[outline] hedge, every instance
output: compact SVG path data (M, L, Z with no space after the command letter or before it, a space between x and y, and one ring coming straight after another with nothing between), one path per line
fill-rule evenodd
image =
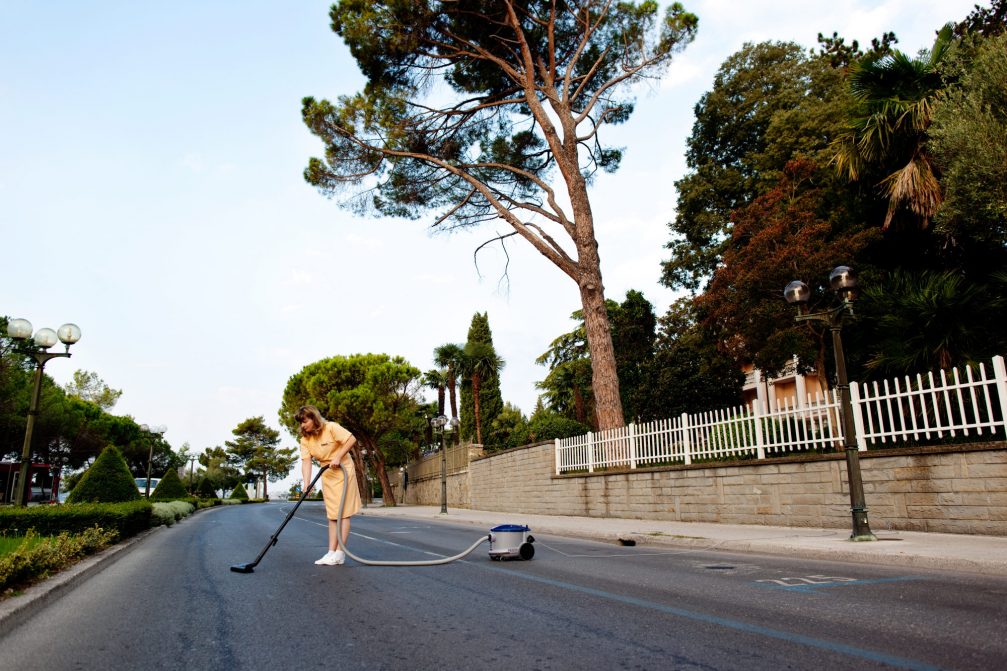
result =
M40 535L55 536L63 532L78 534L97 526L103 529L116 531L120 538L131 537L151 527L152 504L146 500L125 503L89 503L0 508L0 532L21 535L33 528Z

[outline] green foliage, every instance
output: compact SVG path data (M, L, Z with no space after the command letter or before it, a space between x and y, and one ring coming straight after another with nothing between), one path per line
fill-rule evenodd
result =
M699 19L675 1L662 14L656 1L567 0L558 4L541 0L522 0L516 3L342 0L331 9L332 29L343 38L367 81L362 92L342 97L335 103L310 97L302 99L302 120L324 144L324 158L311 158L303 176L324 194L351 193L343 204L360 212L416 218L436 210L433 227L454 228L501 220L513 230L497 239L520 236L580 287L585 314L597 315L605 306L588 188L597 171L616 171L623 152L602 142L610 126L626 122L634 109L633 84L664 73L674 55L694 39ZM605 327L591 318L590 343L599 401L598 415L610 424L621 418L615 367ZM462 436L480 435L502 408L486 408L486 420L464 426ZM555 197L557 182L565 197Z
M586 425L549 410L544 410L534 414L529 421L527 443L559 439L586 434L592 429Z
M736 360L718 348L718 339L698 322L694 300L686 296L670 306L668 311L660 320L653 356L644 366L644 378L646 382L642 420L675 418L684 413L696 413L718 408L736 405L740 402L744 377Z
M126 503L84 503L53 506L13 507L0 507L0 533L22 533L30 528L43 535L55 535L65 531L71 533L80 533L93 526L116 531L120 538L130 537L150 527L151 503L145 499Z
M499 415L495 419L491 425L487 443L490 447L485 448L487 452L526 445L529 441L529 421L518 408L509 403L505 403L504 407Z
M263 416L245 419L232 432L237 439L225 442L231 462L240 466L247 474L257 474L263 477L265 498L269 499L267 489L269 480L275 481L286 476L298 457L296 448L279 448L279 432L266 425Z
M60 570L86 556L94 553L115 542L117 538L116 531L106 531L96 525L75 535L64 532L51 539L39 539L36 531L30 530L25 533L23 542L15 551L0 557L0 594L5 594L15 588L20 588Z
M166 502L156 502L152 504L152 526L164 525L169 526L189 515L195 510L195 506L191 502L177 500Z
M157 500L186 498L189 497L189 493L179 477L177 470L171 467L164 475L154 490L151 494L151 499Z
M64 389L67 395L92 403L105 411L110 410L122 395L123 391L110 388L96 373L83 370L78 370L73 373L72 381L65 385Z
M246 500L249 498L246 490L242 483L238 483L230 493L229 498L234 499L241 499Z
M199 482L196 489L196 495L202 499L212 499L217 498L217 492L213 484L209 478L203 477Z
M644 370L653 353L656 323L653 307L639 291L629 290L621 304L611 300L606 301L606 309L612 333L624 415L631 418L640 418L645 411L648 382ZM573 331L560 336L551 343L550 348L535 361L550 368L548 376L536 386L544 391L543 396L551 409L588 426L596 426L592 388L592 371L582 310L576 311L570 317L579 323Z
M978 279L1007 266L1007 34L983 41L969 62L961 63L964 70L956 86L949 89L938 99L929 131L929 147L940 168L945 201L935 220L937 233L946 241L956 260L969 275Z
M81 503L88 502L109 503L134 501L140 498L135 482L119 450L114 445L109 445L102 452L80 480L67 499L68 503Z
M848 130L835 140L835 163L839 172L855 182L877 170L882 177L878 184L887 202L887 210L882 227L886 230L898 213L924 230L941 205L942 192L927 144L927 130L930 125L935 101L944 84L940 69L953 44L953 24L947 24L941 30L932 48L915 59L897 50L878 58L864 58L854 64L850 74L850 89L855 105L851 112Z
M503 359L497 355L494 347L487 313L474 313L463 352L460 371L462 377L461 396L460 434L462 438L482 443L489 437L489 427L503 409L503 402L499 384L499 374L504 365Z
M395 453L399 459L414 449L422 428L422 420L417 414L420 371L401 357L392 357L386 354L357 354L327 358L308 365L288 380L279 414L281 423L295 436L300 435L294 416L300 406L308 404L317 406L325 418L336 421L352 433L361 447L370 451L369 461L378 474L386 472L388 454ZM384 491L383 496L387 506L394 498L390 491ZM382 487L388 486L387 478L381 478Z
M970 282L960 272L916 272L896 271L889 276L867 284L856 307L861 318L857 325L867 357L866 370L873 378L885 378L978 363L1007 350L1007 337L1002 325L1007 322L1007 274L1000 274L987 283Z
M775 178L796 152L811 156L824 151L832 127L839 127L839 111L831 108L845 96L839 81L825 74L832 70L823 59L812 58L796 43L767 42L746 45L722 63L710 91L703 95L695 109L696 118L688 143L686 161L690 172L675 184L679 194L675 220L670 224L672 257L665 263L662 281L667 287L697 289L719 264L730 238L733 211L749 203Z

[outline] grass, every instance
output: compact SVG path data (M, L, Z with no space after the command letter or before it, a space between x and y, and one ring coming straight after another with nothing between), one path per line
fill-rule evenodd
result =
M25 542L25 536L7 535L0 535L0 558L12 553L21 547ZM24 549L30 549L43 542L49 540L48 537L41 537L33 535L27 538L27 544Z

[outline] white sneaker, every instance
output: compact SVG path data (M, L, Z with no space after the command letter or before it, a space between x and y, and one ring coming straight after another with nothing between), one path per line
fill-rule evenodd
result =
M329 551L324 555L313 563L319 565L325 565L330 564L332 559L334 558L335 552L333 551Z
M345 554L341 551L329 551L322 557L314 562L317 565L340 565L344 563L345 559Z

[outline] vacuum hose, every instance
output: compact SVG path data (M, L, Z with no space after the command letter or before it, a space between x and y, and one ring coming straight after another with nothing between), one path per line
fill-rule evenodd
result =
M433 560L405 561L370 560L361 558L350 552L345 546L342 539L342 525L343 513L348 487L348 479L345 466L338 464L343 476L343 488L338 512L337 525L337 539L338 547L350 558L365 565L374 566L430 566L446 564L464 558L473 551L481 544L489 540L489 535L482 537L467 549L457 555Z

